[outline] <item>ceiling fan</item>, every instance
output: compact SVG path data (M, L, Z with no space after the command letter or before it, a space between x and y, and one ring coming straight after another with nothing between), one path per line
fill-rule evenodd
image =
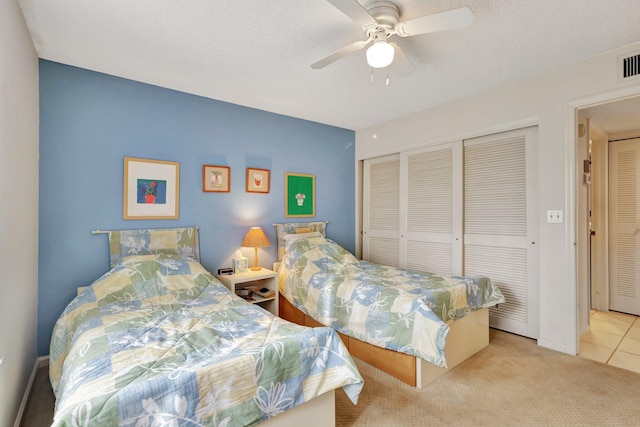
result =
M393 69L401 75L408 75L416 68L397 43L387 41L392 36L406 37L445 30L469 27L473 21L474 15L469 7L463 7L404 21L399 21L400 12L398 6L390 1L376 1L365 9L362 5L355 0L326 0L360 25L367 36L367 40L361 40L344 47L323 59L311 65L312 69L321 69L350 54L360 50L372 43L367 50L367 63L374 68L383 68L393 64Z

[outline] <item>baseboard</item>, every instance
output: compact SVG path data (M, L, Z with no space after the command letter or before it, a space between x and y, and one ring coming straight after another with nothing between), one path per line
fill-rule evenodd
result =
M20 427L24 413L30 394L38 369L42 366L47 366L49 362L49 356L39 357L35 360L33 368L29 379L26 387L24 393L20 406L17 413L15 422L13 427Z
M542 339L538 339L537 344L542 347L567 354L572 354L567 352L567 350L566 345L546 340Z
M42 356L37 358L38 363L38 367L44 367L49 365L49 355L45 356Z

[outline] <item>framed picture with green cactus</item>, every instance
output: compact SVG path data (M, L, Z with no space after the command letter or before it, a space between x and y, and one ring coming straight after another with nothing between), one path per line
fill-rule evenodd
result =
M230 192L230 167L225 166L203 165L203 192Z
M311 174L291 173L286 172L285 175L285 217L315 217L315 175Z
M127 220L150 219L179 219L179 176L180 166L179 162L146 159L129 157L124 157L123 219Z

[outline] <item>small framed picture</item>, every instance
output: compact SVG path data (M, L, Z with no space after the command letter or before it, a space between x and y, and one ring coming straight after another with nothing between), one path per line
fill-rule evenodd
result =
M230 167L225 166L203 165L203 192L230 192Z
M285 173L285 217L315 217L315 175L311 174L289 173Z
M251 168L247 168L246 179L246 192L261 193L269 193L270 189L270 170L264 169Z
M152 219L179 219L179 178L180 166L178 162L147 159L128 157L124 157L123 218L127 220Z

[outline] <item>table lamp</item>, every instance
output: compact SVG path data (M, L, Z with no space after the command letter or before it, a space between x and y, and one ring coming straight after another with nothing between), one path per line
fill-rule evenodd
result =
M249 269L254 271L261 270L261 267L258 266L258 247L267 247L271 245L268 239L261 228L262 227L251 227L251 228L246 235L241 245L243 247L254 247L254 266Z

